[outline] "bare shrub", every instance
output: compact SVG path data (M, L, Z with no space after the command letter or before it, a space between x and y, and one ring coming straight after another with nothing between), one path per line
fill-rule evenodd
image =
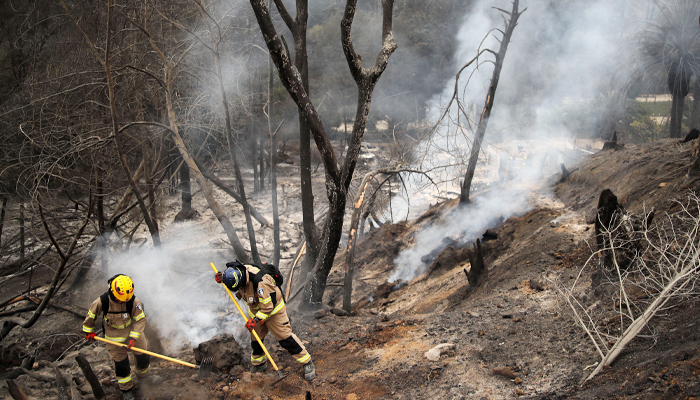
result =
M556 287L569 305L578 323L586 332L601 357L601 361L587 379L593 378L603 367L611 364L630 341L646 330L653 336L655 332L648 325L649 321L660 312L670 313L679 304L698 300L700 276L700 200L694 192L683 201L677 201L672 210L652 226L635 227L633 235L620 235L620 231L629 231L633 221L649 220L649 214L643 220L626 213L617 217L618 222L601 233L607 236L607 246L593 253L581 269L577 279L569 286L555 281ZM583 272L597 262L602 262L602 255L605 251L611 253L612 268L603 268L602 284L608 287L607 295L590 305L585 294L589 291L587 283L582 280ZM623 242L619 237L628 237ZM606 301L612 307L605 307ZM622 259L627 265L621 264Z

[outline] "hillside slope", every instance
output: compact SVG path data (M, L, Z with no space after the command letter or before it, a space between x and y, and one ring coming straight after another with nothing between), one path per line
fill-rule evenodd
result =
M291 315L295 333L306 342L317 368L318 378L310 383L303 381L300 369L274 340L266 340L274 357L289 376L275 385L275 373L251 375L239 367L201 380L190 371L174 364L154 362L153 371L166 378L168 384L155 388L141 388L139 394L143 399L365 399L464 398L487 399L521 398L540 399L580 399L609 398L630 399L687 398L700 396L700 334L696 302L689 301L652 319L650 331L635 339L614 363L589 382L581 384L600 359L589 338L572 317L572 312L559 291L581 281L575 294L581 303L612 311L615 302L594 295L590 285L593 266L583 268L595 250L594 217L600 191L610 188L627 210L638 214L655 208L657 219L678 208L676 200L682 201L700 185L697 177L687 178L691 145L669 140L644 145L628 146L618 151L601 151L583 161L566 182L557 183L558 175L522 190L528 193L530 210L489 229L488 240L482 244L488 275L481 285L471 288L465 276L473 244L448 244L426 266L428 271L408 282L386 282L395 269L394 258L412 244L416 233L449 217L457 202L440 203L418 220L383 226L363 238L357 247L353 316L338 316L327 310L342 303L342 286L329 286L326 312ZM59 363L65 373L81 376L72 358L79 353L86 355L108 385L111 365L104 348L75 346ZM33 398L56 396L54 387L24 375L14 381ZM16 331L13 347L39 340L42 331ZM341 254L329 280L333 283L342 282L344 258ZM53 320L58 330L70 329L65 316L57 312ZM430 361L425 353L438 345L444 345L438 361ZM172 355L192 362L191 345ZM107 387L111 400L120 398L113 384ZM250 344L243 343L247 355ZM3 387L0 395L9 396Z

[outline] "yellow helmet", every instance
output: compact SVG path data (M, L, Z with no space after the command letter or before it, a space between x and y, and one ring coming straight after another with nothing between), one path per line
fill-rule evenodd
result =
M118 275L111 279L109 283L110 290L116 299L122 302L126 302L130 300L133 296L134 287L132 279L128 276L124 275Z

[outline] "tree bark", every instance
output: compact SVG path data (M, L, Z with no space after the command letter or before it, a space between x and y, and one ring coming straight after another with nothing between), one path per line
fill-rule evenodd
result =
M329 210L325 222L319 250L312 272L311 284L307 283L309 304L321 302L325 289L327 278L340 242L348 188L351 181L365 130L374 86L385 69L390 56L396 48L391 29L393 18L393 0L383 0L382 47L372 68L368 69L363 68L361 59L354 51L351 36L351 28L356 8L356 0L347 0L341 26L341 42L352 75L358 88L358 100L356 117L348 150L342 168L338 162L337 157L320 118L308 95L303 78L304 68L300 70L291 63L277 32L263 0L250 0L260 28L271 56L278 70L280 79L300 111L310 130L322 158L325 169L326 189L329 205ZM305 0L298 0L297 5L297 20L293 20L285 10L281 0L275 0L276 5L287 25L297 27L291 31L306 33L307 4ZM306 65L305 37L300 41L295 39L295 46L298 56L294 64ZM301 198L303 203L307 203L310 199ZM306 247L312 247L312 243L308 243Z
M19 220L20 230L19 234L20 238L20 259L25 259L25 228L24 207L24 203L19 203Z
M12 379L8 379L7 381L8 391L11 397L16 400L27 400L27 398L22 391L15 383Z
M675 90L672 94L671 116L670 121L670 138L678 138L682 137L681 130L685 96L683 96L680 90Z
M185 165L179 168L180 179L181 199L181 208L183 211L187 211L191 210L191 206L192 198L191 190L190 171L188 167Z
M505 56L513 31L522 12L518 12L518 8L519 0L514 0L512 10L509 14L504 10L499 10L510 17L506 24L500 44L499 52L495 54L495 59L494 68L484 107L482 111L472 147L467 170L462 185L460 193L460 206L470 202L470 189L477 163L479 154L492 109L503 63Z
M319 237L317 227L315 223L314 204L311 175L311 142L310 125L306 119L304 110L297 102L299 119L300 172L300 184L302 204L302 226L307 244L306 261L303 268L302 274L307 274L317 259L319 250ZM309 95L308 68L307 41L308 0L300 0L296 2L296 18L291 17L281 0L274 0L277 9L294 38L295 48L294 68L298 71L300 81L297 83L307 96ZM289 63L289 54L285 54Z
M691 116L689 125L689 129L700 129L700 74L696 74L694 81L693 89L694 97L692 105Z
M103 399L106 395L100 383L98 378L92 369L88 361L81 355L79 355L74 358L78 364L91 387L94 395L96 399Z
M6 197L8 196L0 195L0 199L2 200L0 208L0 248L1 250L2 236L3 228L6 210L8 198Z

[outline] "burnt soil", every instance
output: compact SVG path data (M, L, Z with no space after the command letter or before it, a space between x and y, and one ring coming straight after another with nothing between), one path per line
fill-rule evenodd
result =
M617 151L601 151L582 161L566 183L558 183L558 176L550 177L529 194L531 210L490 229L497 237L482 244L488 275L478 287L470 287L465 276L473 246L447 246L430 264L427 272L399 288L386 282L398 253L412 244L414 233L429 223L436 223L457 205L455 201L439 204L419 219L392 225L386 224L362 238L355 254L354 314L347 316L334 315L329 308L342 306L342 287L328 286L324 312L292 312L292 326L313 357L318 377L311 383L304 381L302 369L272 340L265 341L287 377L278 383L274 371L251 375L246 364L201 379L189 369L174 364L154 361L152 370L166 380L158 387L139 387L137 399L365 399L463 398L486 399L688 399L700 397L700 326L696 302L689 302L655 317L649 324L656 335L636 337L615 362L588 382L583 382L600 358L585 332L578 326L556 287L578 279L590 283L593 266L582 269L595 250L593 221L600 191L610 188L629 212L640 213L655 208L657 215L673 209L689 192L698 190L700 180L686 175L691 162L691 144L680 145L676 140L664 140L650 144L629 146ZM75 377L86 398L91 395L72 358L78 353L87 356L101 378L111 400L120 398L117 388L110 380L111 366L103 347L84 346L75 328L82 318L50 308L33 329L15 332L3 342L3 368L7 369L29 345L43 348L37 358L52 361L69 349L57 364ZM55 384L24 375L14 380L30 398L56 397ZM12 280L0 290L3 299L20 293L23 280ZM596 298L589 286L580 296L585 303L600 301L601 307L615 307L609 300ZM340 254L328 282L342 282L344 256ZM86 300L65 295L54 302L78 309ZM448 344L437 362L428 360L424 353L439 344ZM171 355L193 363L191 349ZM49 370L37 362L38 371L48 374ZM10 397L3 386L0 396ZM53 341L41 340L50 335ZM246 356L250 346L244 344Z

